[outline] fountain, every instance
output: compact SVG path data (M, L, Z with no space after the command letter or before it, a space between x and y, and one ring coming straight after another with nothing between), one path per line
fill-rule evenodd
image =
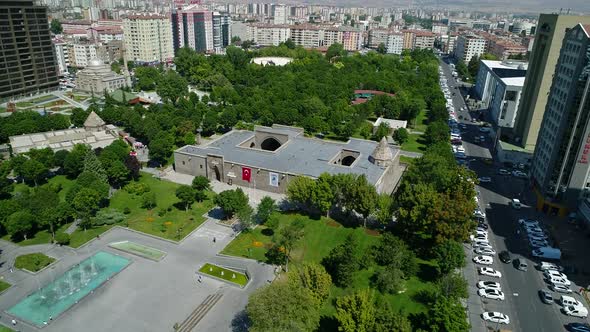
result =
M125 258L101 251L74 266L50 283L31 294L9 309L9 313L33 324L40 327L51 317L57 317L76 303L130 264L130 260Z

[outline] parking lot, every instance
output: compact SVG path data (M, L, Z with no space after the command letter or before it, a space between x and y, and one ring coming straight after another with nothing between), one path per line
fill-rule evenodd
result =
M454 148L458 161L476 172L481 181L477 187L480 210L486 221L488 242L495 252L491 256L494 262L489 266L502 274L501 279L478 274L478 268L488 266L474 263L473 258L480 255L475 253L472 244L464 244L468 262L463 272L469 286L468 313L473 332L501 328L514 331L564 331L566 324L573 322L586 322L586 319L568 316L561 312L562 306L556 303L546 304L541 301L539 290L546 289L558 300L562 294L549 289L549 284L544 281L543 273L535 268L542 259L532 259L531 253L532 249L531 245L555 245L555 239L563 247L563 241L559 241L560 235L555 232L556 228L563 231L565 221L548 220L538 214L528 204L534 203L534 198L531 194L526 177L525 169L519 169L518 165L499 174L504 165L492 162L490 152L494 142L490 132L483 130L479 121L472 122L472 117L479 117L479 113L465 109L465 104L459 92L450 96L454 112L449 113L456 118L462 149ZM477 283L484 280L499 282L505 300L496 300L483 298L478 295ZM496 311L506 314L510 321L508 325L483 321L481 314L487 311ZM567 277L572 283L570 287L574 292L568 295L573 297L587 308L588 305L577 292L583 279L565 270ZM518 270L512 263L501 263L497 254L504 250L508 251L513 261L518 258L529 266L525 271ZM541 230L534 228L529 232L523 227L518 227L518 219L533 218L539 220L538 226ZM449 66L441 62L447 81L447 90L452 91L457 84L451 76ZM519 208L512 207L513 198L518 200ZM544 238L542 232L547 236L546 243ZM529 233L534 240L529 240Z

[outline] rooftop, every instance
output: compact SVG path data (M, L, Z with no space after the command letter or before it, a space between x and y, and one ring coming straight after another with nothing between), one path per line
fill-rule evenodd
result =
M184 146L175 152L186 154L205 157L209 154L223 156L225 162L241 164L255 168L261 168L286 173L309 176L316 178L323 173L337 174L341 173L364 174L369 182L375 184L383 174L385 169L372 163L369 159L378 146L377 142L353 138L346 142L338 142L304 137L299 128L278 126L273 128L265 127L256 128L268 133L275 133L283 135L288 135L289 139L281 147L274 151L268 151L240 146L244 142L254 137L257 132L242 130L234 130L205 146ZM354 151L360 154L351 166L344 166L329 162L344 150ZM397 149L387 146L394 157L401 152ZM388 153L382 151L378 153L384 155Z

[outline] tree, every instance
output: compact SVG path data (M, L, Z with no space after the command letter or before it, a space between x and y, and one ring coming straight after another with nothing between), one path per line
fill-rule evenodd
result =
M378 196L375 187L366 181L365 175L361 175L356 178L353 185L349 190L349 198L347 199L350 208L363 216L363 227L366 227L367 218L376 210Z
M192 184L192 188L198 191L202 191L209 190L210 188L210 181L207 177L203 176L197 176L193 179Z
M141 165L139 161L136 156L127 155L124 162L125 166L129 171L130 176L135 180L139 179L140 174L139 172L141 168Z
M334 197L330 183L331 181L331 177L328 173L323 173L316 181L315 185L313 189L311 199L315 208L321 212L319 213L325 214L329 217L329 212L333 202Z
M479 58L477 55L473 55L469 62L467 66L468 67L468 71L471 77L476 77L478 73L479 67Z
M72 202L72 206L75 210L78 216L81 220L81 226L85 229L89 226L91 221L91 217L94 211L98 210L101 199L101 195L95 190L91 188L81 188L76 194Z
M44 148L42 149L32 149L27 153L31 159L33 159L40 162L48 168L50 168L54 167L55 163L55 155L52 149L50 148Z
M407 142L409 138L409 134L406 128L398 128L398 129L394 131L393 137L396 142L400 145L402 145L406 142Z
M71 113L70 120L74 126L79 127L83 127L84 123L88 117L90 113L90 112L86 111L81 108L74 108Z
M344 243L332 249L326 258L324 258L321 263L326 269L331 276L334 283L338 286L343 287L347 287L350 283L352 279L353 273L357 271L359 266L359 261L356 255L358 245L358 241L352 234L347 237Z
M288 38L284 43L283 41L283 45L284 45L289 49L295 49L296 47L296 45L291 38Z
M297 242L303 237L304 233L304 224L300 220L296 220L279 229L275 237L274 241L276 244L284 249L286 257L285 258L285 268L288 272L288 264L292 250Z
M341 57L346 55L347 53L342 44L338 43L333 43L333 44L329 46L327 51L326 54L326 58L327 60L331 60L335 57Z
M378 309L376 315L374 328L374 332L389 332L393 331L398 332L409 332L413 331L411 322L408 319L402 312L394 312L391 308L390 304L386 301L377 301L379 302L375 305Z
M404 282L404 277L405 275L403 271L393 265L389 265L384 268L379 270L374 274L373 279L373 283L378 290L383 293L397 294L399 291L403 290Z
M276 281L269 285L255 291L250 297L246 309L248 315L252 322L249 331L254 332L279 331L314 331L318 327L320 318L319 303L310 290L291 282Z
M392 221L392 211L393 201L391 196L387 194L379 194L377 201L377 209L375 214L375 218L378 223L384 227L387 227Z
M104 183L108 183L108 176L102 164L96 155L94 151L90 150L86 153L84 160L84 172L88 172L94 174L100 181Z
M120 187L126 183L129 179L130 171L121 160L117 160L107 165L106 172L108 176L108 179L111 184L116 187Z
M157 84L156 91L160 97L164 100L170 100L175 106L179 98L187 94L188 90L188 82L181 76L177 72L173 71L168 71L161 76Z
M54 166L59 167L64 167L64 164L66 159L69 154L69 151L67 150L60 150L54 153Z
M447 274L456 269L465 266L465 254L463 248L461 244L455 241L451 240L446 240L433 248L433 253L435 258L437 262L437 266L439 274L443 275Z
M97 212L95 216L92 221L93 226L110 225L121 222L125 219L125 215L117 209L111 208L106 208L108 209L103 209Z
M298 176L290 182L287 191L287 196L290 201L303 207L310 207L311 199L315 191L316 183L313 179L306 177L302 176Z
M26 241L28 233L34 228L35 223L35 219L33 215L28 211L18 211L9 216L4 226L10 236L14 239L24 238Z
M261 200L257 208L256 217L256 219L259 224L263 224L267 222L272 213L276 211L277 207L275 202L272 198L268 196L264 196Z
M141 90L147 91L156 89L156 84L160 79L161 75L157 68L152 67L148 66L135 68L134 72L136 80L136 89Z
M390 233L384 233L379 244L373 248L374 258L379 265L386 266L392 266L397 268L404 272L404 278L408 278L417 273L418 269L418 266L415 255L402 240Z
M339 325L338 330L344 332L372 332L375 322L375 315L376 311L374 303L373 294L372 290L362 290L351 295L337 298L336 303L336 312L335 317Z
M434 144L441 142L448 142L450 138L449 129L447 124L441 121L437 121L429 124L425 132L424 137L428 146Z
M236 214L244 230L249 231L253 228L254 223L253 218L253 214L254 212L252 207L248 204L246 204L239 210L238 210Z
M195 190L191 187L186 185L182 185L176 189L176 196L181 202L184 206L186 211L188 212L188 210L191 205L195 200Z
M428 313L425 318L425 325L433 332L467 332L470 328L465 311L460 302L440 295L436 300L434 304L430 306Z
M63 32L63 28L61 22L57 19L53 18L50 24L50 30L54 35L60 34Z
M45 165L38 161L33 159L28 159L22 166L22 175L25 181L32 182L37 186L39 182L45 179L48 173L48 169Z
M0 177L0 200L3 200L11 197L14 188L14 184L13 181L5 177Z
M248 205L248 198L246 194L239 188L233 190L227 190L220 193L215 197L214 201L223 211L225 215L226 219L231 219L235 213L241 210L244 206Z
M377 52L380 54L385 54L387 53L387 49L384 43L380 43L377 48Z
M328 298L332 282L331 277L327 272L323 266L315 263L310 263L306 262L297 270L295 279L305 288L310 290L319 303L323 303Z
M164 133L159 133L149 144L149 155L151 159L157 162L161 165L165 163L168 157L171 155L173 147L173 141L168 134Z
M448 298L454 299L467 298L468 296L468 286L466 281L459 273L455 272L451 272L444 275L439 279L437 283L438 289L442 295Z
M389 136L390 130L390 128L388 124L383 122L381 123L380 123L376 130L374 135L374 139L377 141L379 141L384 137Z
M71 178L76 178L84 169L84 159L86 155L90 149L87 145L81 144L76 144L69 154L68 153L64 161L64 170L67 175Z
M147 192L142 195L142 208L144 208L150 210L156 207L157 205L156 195L155 192Z

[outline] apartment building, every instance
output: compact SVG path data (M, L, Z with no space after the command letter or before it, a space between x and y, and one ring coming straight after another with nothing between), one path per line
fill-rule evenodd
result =
M257 45L262 46L276 46L290 38L290 27L287 25L261 24L247 24L247 30L248 40L253 40Z
M305 48L316 48L322 46L330 46L328 45L324 45L324 30L317 26L305 24L290 26L290 37L293 42L297 45L301 46Z
M567 29L574 27L577 23L590 24L590 16L580 16L549 14L541 14L538 22L533 49L529 58L529 67L524 85L522 99L515 126L515 133L517 137L517 143L522 147L530 150L534 150L539 131L546 107L552 81L563 40Z
M380 44L386 44L388 40L388 36L392 33L392 31L387 29L373 29L369 31L368 36L368 47L373 49L377 49Z
M590 49L590 24L577 24L574 28L568 29L561 44L560 51L535 148L531 173L532 180L538 193L537 208L547 212L566 215L567 211L575 209L580 201L590 197L590 70L590 60L588 56Z
M414 49L415 37L415 35L413 31L411 30L402 30L403 40L403 49Z
M392 54L396 54L400 55L402 53L403 49L403 45L404 39L402 34L400 33L395 33L388 35L387 39L386 46L387 53Z
M228 13L212 12L197 4L178 9L172 13L171 17L172 21L173 45L175 51L183 47L188 47L198 52L211 53L223 53L225 48L231 43L232 30L231 27L231 19Z
M71 44L70 50L73 56L71 60L71 66L81 68L87 67L91 60L97 59L97 49L98 45L87 41L82 41Z
M480 36L473 34L463 35L458 36L455 47L454 52L456 58L468 63L472 57L477 56L481 56L486 50L487 40Z
M527 53L527 48L524 46L508 40L496 40L490 42L489 49L489 53L493 54L498 58L504 60L511 56L518 55L523 55Z
M449 27L447 25L440 23L433 23L432 26L431 30L434 34L441 35L447 35L449 31Z
M362 33L358 29L346 26L340 26L337 30L337 42L341 43L346 51L356 51L361 49L363 38Z
M443 42L443 49L444 53L449 54L454 54L454 52L458 36L457 34L452 33L447 36L442 38Z
M415 31L414 34L414 49L433 49L436 36L435 34L429 31Z
M35 92L55 89L59 86L58 75L58 66L49 31L49 25L47 19L47 8L35 5L32 1L24 0L0 1L0 59L0 100L4 100L14 96L30 94Z
M226 47L230 45L231 41L232 32L231 31L231 16L227 13L213 12L213 45L215 53L223 53Z
M54 47L56 56L56 60L58 67L58 75L63 76L68 72L68 68L70 65L70 59L69 55L70 53L69 48L69 44L62 40L58 39L54 39L53 42Z
M273 18L273 23L276 24L282 25L283 24L288 24L288 17L290 13L290 9L288 6L282 5L274 5Z
M129 16L123 20L124 41L128 59L140 64L151 64L169 62L173 60L174 54L172 36L172 28L170 19L166 16L152 14L138 15Z

